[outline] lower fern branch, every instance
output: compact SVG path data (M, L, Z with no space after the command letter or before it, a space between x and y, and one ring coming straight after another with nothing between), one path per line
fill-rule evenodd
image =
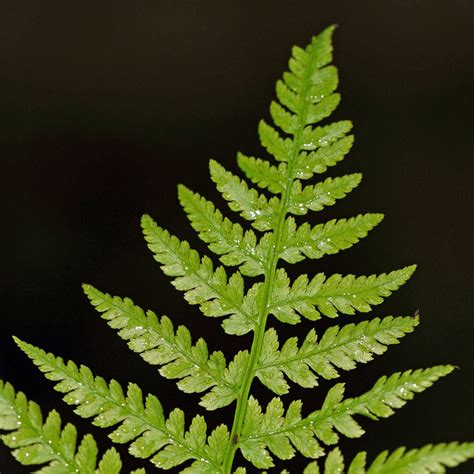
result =
M21 464L30 466L48 464L39 471L45 473L115 474L119 474L122 464L119 454L114 448L108 449L97 466L98 447L94 439L90 433L84 436L77 448L77 430L70 422L61 429L61 419L58 413L54 410L49 413L44 422L41 410L35 402L28 400L22 392L16 393L11 384L0 381L0 429L11 433L2 435L1 439L6 446L14 450L12 454ZM135 470L133 474L144 474L144 470Z
M185 419L183 410L175 409L166 418L159 400L153 395L149 395L144 398L141 389L136 385L130 382L126 396L118 382L111 380L108 384L103 378L93 375L89 368L83 366L79 368L70 360L66 365L62 359L15 338L20 348L27 354L45 375L49 379L57 382L55 389L65 394L64 401L71 405L76 405L75 413L84 418L93 418L93 425L106 428L118 425L109 436L113 442L122 444L131 442L129 451L133 456L144 459L151 458L151 462L162 469L169 469L189 460L194 460L192 466L195 472L212 473L218 469L223 459L221 452L217 447L227 443L229 436L227 427L220 425L207 437L207 426L203 417L198 415L194 417L187 431L185 429Z

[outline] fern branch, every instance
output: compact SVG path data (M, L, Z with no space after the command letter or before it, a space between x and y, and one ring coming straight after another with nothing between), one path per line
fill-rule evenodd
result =
M225 218L219 210L215 208L214 204L198 194L193 192L180 184L179 189L179 197L182 205L187 214L192 226L198 233L200 238L209 245L209 249L220 256L221 263L227 266L240 265L240 272L247 276L256 276L264 273L264 259L266 248L257 245L257 238L254 232L250 230L244 232L242 226Z
M61 358L15 338L18 345L43 373L49 379L57 383L54 388L58 391L66 394L63 399L68 405L76 405L74 412L83 418L93 418L93 424L103 428L119 425L109 436L114 443L130 443L129 451L133 456L144 459L151 457L151 463L163 469L170 469L189 460L194 460L189 472L214 473L222 462L222 456L216 448L216 444L225 443L229 436L227 428L223 425L218 426L207 438L207 426L203 417L198 415L192 419L189 429L185 431L184 411L175 408L166 419L161 403L154 395L147 395L144 400L141 389L135 384L129 383L126 396L118 382L112 380L108 383L101 377L93 375L89 368L83 365L79 368L70 360L66 365Z
M336 178L328 178L324 181L313 185L307 186L303 188L300 181L295 181L289 201L288 208L288 212L297 215L305 215L309 210L316 211L322 210L326 206L335 204L336 200L343 198L359 184L362 178L362 174L352 174Z
M186 241L181 241L177 238L158 226L148 215L142 217L142 225L146 241L156 260L162 264L161 268L165 274L174 278L173 284L177 289L185 292L185 299L191 304L199 304L203 315L217 317L230 315L229 319L223 322L223 329L230 334L244 334L254 329L257 318L253 300L249 297L253 295L244 296L244 285L242 276L238 271L228 278L224 267L218 267L215 271L211 260L207 257L200 259L199 254L191 248Z
M291 284L285 269L278 269L269 310L280 321L296 324L300 321L299 314L313 321L319 319L321 313L326 316L333 318L338 316L338 312L345 314L353 315L355 311L368 312L375 305L381 304L384 298L389 296L407 281L416 269L416 264L388 273L383 273L379 275L361 276L334 274L328 278L322 273L316 275L309 281L307 275L301 275Z
M474 457L474 443L461 443L454 442L450 443L442 443L434 445L430 444L418 449L411 449L407 451L405 447L400 447L391 453L384 451L377 456L367 470L365 466L366 462L366 453L362 452L357 455L349 466L348 474L402 474L410 472L419 474L442 473L446 471L445 467L454 467Z
M254 188L249 188L247 184L237 176L231 173L214 160L210 160L210 171L212 180L216 183L218 189L228 203L230 209L241 214L243 218L254 222L251 224L257 229L261 231L270 230L275 227L280 201L277 197L272 197L269 201L263 194L259 194Z
M330 379L337 378L339 374L336 368L344 370L351 370L356 368L356 363L366 363L372 360L374 354L379 355L385 352L389 344L397 344L400 338L413 331L419 322L418 317L395 317L390 316L381 320L377 318L357 324L349 324L342 327L336 326L331 327L324 333L319 342L316 333L313 328L306 336L300 348L296 336L286 340L280 351L277 332L272 328L266 330L264 346L256 374L260 381L271 390L279 395L287 393L289 388L284 376L303 387L311 388L318 385L317 375Z
M281 252L279 257L290 263L295 263L301 261L306 257L314 259L319 258L327 254L334 254L346 249L357 243L360 239L367 236L368 232L383 220L383 214L365 214L347 219L331 220L323 224L319 224L312 228L307 222L298 227L292 217L288 218L285 224L284 236L280 245Z
M396 373L388 377L381 377L369 391L358 397L343 400L344 384L337 384L330 389L321 409L313 412L305 418L301 418L301 401L292 401L285 415L281 400L276 397L269 403L264 414L255 398L249 401L244 427L244 434L240 440L239 446L245 458L257 467L267 468L273 465L271 451L276 457L293 456L295 448L307 457L314 458L320 457L324 452L319 444L318 440L328 445L335 444L338 440L338 432L350 438L361 437L365 430L354 420L353 415L361 415L374 419L379 417L386 418L394 413L393 409L402 407L409 400L432 385L435 381L451 372L454 366L437 366L432 368ZM311 450L303 452L311 446Z
M227 367L225 356L220 350L210 354L206 343L201 337L193 346L189 330L181 324L175 332L171 319L163 315L160 320L152 311L145 312L128 298L123 299L103 293L89 285L84 285L84 291L92 303L111 327L118 330L118 335L125 340L132 351L139 353L144 360L152 365L162 365L158 372L164 377L170 379L179 379L176 386L186 393L198 393L211 389L201 400L200 404L208 409L215 409L228 405L237 397L239 384L245 368L248 355L248 351L240 351Z
M61 473L106 474L118 474L122 466L119 454L114 448L108 449L97 465L98 448L94 438L89 434L85 435L77 448L77 430L70 422L61 429L61 418L55 410L50 411L44 422L41 410L35 402L28 400L22 392L16 393L11 384L0 381L0 429L11 433L0 436L3 442L8 447L14 450L12 453L16 460L25 466L49 464L38 471L45 474Z
M284 192L287 172L287 163L280 163L278 167L271 165L269 161L243 155L242 153L238 153L237 158L237 162L239 167L252 182L262 188L268 188L269 191L275 194Z

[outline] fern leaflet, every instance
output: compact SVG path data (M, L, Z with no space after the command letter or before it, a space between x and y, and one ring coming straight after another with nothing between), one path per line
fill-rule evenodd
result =
M276 397L268 405L264 414L259 404L254 398L250 398L246 416L241 444L242 453L255 467L266 468L273 466L273 461L270 452L281 459L290 459L294 454L295 448L307 457L317 458L325 453L318 441L328 445L338 443L338 432L347 437L354 438L362 436L365 430L354 420L353 415L361 415L374 419L379 417L386 418L394 413L394 408L400 408L417 393L421 392L432 385L434 381L451 372L455 368L451 366L439 366L423 370L409 371L394 374L389 377L381 377L369 391L358 397L343 400L344 384L337 384L330 389L323 404L322 408L302 418L300 401L292 401L285 414L281 400Z
M277 333L272 327L265 332L265 341L256 375L262 383L275 393L279 395L287 393L289 388L284 376L303 387L311 387L318 386L316 373L327 379L332 379L340 376L335 367L345 370L353 370L356 366L356 362L365 363L373 359L373 354L379 355L386 351L388 344L397 344L400 338L413 331L418 324L418 318L406 317L400 317L394 318L390 316L381 320L377 318L357 324L349 324L342 327L334 326L328 329L318 342L316 332L312 328L305 338L300 348L298 348L298 340L294 337L286 340L280 351Z
M226 359L220 350L210 354L206 343L201 337L194 346L189 331L185 326L181 326L175 331L171 320L163 315L160 320L151 310L146 313L128 298L123 299L105 294L88 285L83 286L92 303L113 328L119 330L118 335L127 342L130 349L140 354L144 360L153 365L161 365L160 373L163 377L171 379L180 379L176 386L187 393L198 393L211 389L201 400L201 405L208 409L215 409L228 405L237 397L239 381L243 374L248 357L248 351L240 351L227 367Z
M83 473L88 474L117 474L121 471L122 463L119 455L114 448L109 449L97 464L98 447L94 439L90 434L85 435L77 447L77 430L70 422L61 429L61 419L58 413L54 410L49 413L44 422L41 410L35 402L28 400L22 392L16 393L11 384L0 381L0 429L11 433L2 435L2 440L4 444L13 450L13 456L23 465L37 465L48 464L39 471L45 474ZM140 469L134 474L145 474Z
M216 447L228 441L229 434L225 425L220 425L207 437L207 426L203 417L199 415L194 417L187 431L185 429L185 415L181 409L176 408L165 418L161 402L153 395L148 395L144 398L141 389L135 384L129 383L126 395L118 382L111 380L108 384L103 378L96 376L85 366L77 367L71 360L66 364L62 359L24 342L16 339L17 344L45 374L47 378L56 382L55 389L65 394L64 401L71 405L76 405L75 413L82 417L93 418L93 424L103 428L119 425L109 436L114 443L131 443L129 451L133 456L145 459L151 457L151 462L160 468L167 469L177 466L190 459L195 460L187 472L192 473L214 473L222 461L222 454Z

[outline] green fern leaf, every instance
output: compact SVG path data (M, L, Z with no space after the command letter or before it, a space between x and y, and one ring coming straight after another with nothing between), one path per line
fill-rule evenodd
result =
M271 230L275 225L280 200L276 197L272 197L269 201L264 195L260 194L254 189L249 187L245 182L235 175L231 173L214 160L210 160L210 171L212 180L216 183L218 189L228 203L230 209L241 214L243 218L254 222L251 224L257 229L261 231Z
M171 320L163 315L160 320L151 310L146 313L128 298L123 299L105 294L89 285L84 285L85 292L93 304L112 328L119 330L118 335L127 342L130 349L140 354L144 360L153 365L161 365L159 372L163 377L171 379L180 379L177 383L178 388L187 393L198 393L211 389L210 393L203 397L200 404L208 409L216 409L230 404L238 395L239 382L245 370L248 355L248 351L240 351L227 368L226 360L221 350L210 354L206 343L201 337L194 346L189 331L183 324L175 331Z
M283 406L280 398L275 398L268 404L266 412L263 413L259 403L251 396L248 403L242 437L239 446L243 456L257 468L268 468L274 465L269 451L281 459L289 459L294 456L295 450L299 451L304 457L319 458L324 452L311 431L304 425L298 426L302 420L301 411L302 403L298 400L291 402L285 415L283 417Z
M85 366L78 367L71 360L66 364L62 359L15 338L20 348L25 352L45 375L49 379L56 382L55 389L65 395L63 399L67 404L76 406L75 413L84 418L93 418L93 424L103 428L119 425L109 436L114 443L130 443L129 453L141 459L151 458L151 462L158 467L165 469L173 468L188 460L194 460L191 472L212 472L217 469L220 458L211 447L206 445L207 427L203 417L199 415L194 417L188 430L185 432L185 419L183 410L175 409L165 418L161 402L153 395L149 395L144 398L141 389L136 385L130 382L126 396L118 382L111 380L108 384L103 378L93 375L89 368ZM229 435L226 427L221 424L216 435L211 434L209 438L213 438L227 439Z
M362 176L356 173L304 185L305 181L343 160L353 145L351 121L319 124L339 106L338 71L332 64L332 26L313 38L306 48L293 47L288 70L276 86L277 99L270 104L271 124L260 120L258 130L260 142L277 163L238 153L237 162L250 184L211 159L209 166L211 177L229 208L251 223L253 230L226 217L214 203L181 185L178 196L192 227L223 264L216 267L211 259L157 225L148 215L141 218L145 239L158 262L188 303L198 305L204 316L221 317L225 333L233 335L253 334L250 350L239 350L228 364L222 352L211 352L203 338L194 341L186 326L175 327L167 316L158 317L153 311L144 311L129 299L110 296L86 284L83 288L95 308L131 349L157 368L161 376L175 380L182 392L202 394L200 404L210 411L236 402L231 429L222 423L209 433L204 416L197 415L187 424L183 410L176 408L166 416L160 401L152 394L145 396L137 385L130 383L125 392L116 380L106 381L89 370L16 339L17 344L33 361L80 416L91 419L96 426L113 429L109 435L113 442L129 445L129 452L136 457L149 460L159 469L177 469L186 474L245 474L246 467L232 468L237 451L253 465L252 470L274 468L274 459L289 460L297 455L316 460L342 437L356 438L365 434L356 417L385 418L454 368L448 365L382 376L369 391L353 398L344 398L344 383L335 384L328 392L321 407L303 416L301 400L293 400L285 408L281 399L275 396L263 409L251 390L256 378L279 396L289 392L289 380L303 387L315 387L321 378L333 379L384 352L418 325L418 317L388 317L331 327L319 336L312 328L301 343L293 336L280 344L276 329L267 326L271 314L280 322L297 325L303 317L315 322L324 315L331 318L369 311L411 278L415 265L379 275L301 275L292 282L280 262L295 263L307 258L320 258L351 247L383 220L382 214L362 214L346 219L333 220L313 226L294 218L336 203L359 185ZM23 464L48 464L38 472L55 474L74 472L113 474L121 470L120 458L114 449L107 451L97 465L97 445L88 434L76 449L76 430L71 424L62 429L59 416L53 410L44 423L38 406L0 381L0 429L12 432L1 437ZM380 454L367 470L365 453L359 453L350 465L348 474L442 472L474 455L474 443L452 443ZM323 467L325 474L337 474L346 468L338 447L327 454ZM305 466L303 474L320 474L317 460ZM251 284L243 277L262 277ZM225 267L238 267L231 275ZM144 474L143 468L133 474Z
M316 373L327 379L332 379L340 376L335 367L345 370L351 370L356 368L356 363L366 363L372 360L374 354L379 355L385 352L388 344L397 344L400 338L413 331L418 324L418 317L400 317L394 318L390 316L381 320L377 318L357 324L349 324L342 327L334 326L328 329L318 342L316 333L313 328L305 338L300 348L298 348L298 339L294 337L287 340L280 350L277 333L273 328L267 329L259 363L257 367L256 375L262 383L275 393L281 395L288 392L289 387L284 378L284 374L292 381L304 387L310 388L318 385Z
M287 173L287 163L280 163L278 167L273 166L267 160L263 160L259 158L248 157L240 153L237 154L237 162L239 167L252 182L263 188L268 188L268 190L275 194L284 192Z
M352 246L369 233L383 218L383 214L365 214L347 219L331 220L323 224L319 224L312 228L307 222L298 227L291 216L286 221L284 231L282 238L280 257L289 263L295 263L301 261L306 257L314 259L319 258L327 254L335 254Z
M356 456L349 467L348 474L396 474L415 473L419 474L440 473L446 472L445 467L454 467L471 458L474 458L474 443L461 443L454 442L450 443L442 443L435 445L430 444L418 449L412 449L408 451L403 447L397 449L389 455L388 450L379 454L367 470L365 466L366 452L361 452Z
M186 241L182 242L157 225L150 217L145 215L142 219L142 225L149 248L154 254L155 259L162 264L162 270L167 276L175 277L173 284L177 289L185 292L185 299L191 304L199 304L203 315L217 317L231 315L223 324L224 329L230 334L244 334L254 329L257 317L256 304L256 295L246 295L253 298L244 298L244 285L242 275L237 271L229 279L223 267L218 267L215 271L211 260L205 257L201 260L197 252L191 248Z
M338 432L349 438L355 438L363 435L364 431L354 419L353 415L362 415L373 419L388 417L394 413L393 409L401 407L417 393L421 392L433 384L436 380L452 371L454 366L438 366L428 369L396 373L389 377L381 377L369 391L359 397L343 400L344 384L337 384L330 389L320 410L314 411L305 418L301 418L301 401L292 402L285 415L281 400L277 396L268 404L265 414L255 398L250 398L246 413L243 434L239 446L245 458L257 467L266 468L273 466L272 453L279 458L286 459L294 454L293 448L288 448L288 441L306 457L317 458L325 453L318 441L328 445L338 443ZM303 447L310 448L306 452ZM303 445L299 444L303 439Z
M180 201L190 220L193 228L198 232L201 239L208 244L211 251L221 256L220 261L227 266L233 266L240 265L240 272L247 276L257 276L264 272L265 247L257 245L257 238L254 232L250 230L244 232L241 225L233 222L223 216L220 211L215 208L214 204L180 184L179 189Z
M408 280L416 269L416 264L386 274L363 276L345 275L335 274L326 279L325 274L319 273L309 281L307 275L300 275L290 286L290 279L284 269L279 269L276 274L269 312L275 315L280 321L296 323L300 321L299 314L313 321L319 319L321 313L326 316L333 318L338 316L338 312L345 314L353 315L355 311L368 312L374 306L382 303L384 297L388 297Z
M340 450L337 448L331 451L326 458L324 468L324 474L338 474L344 472L344 459Z
M319 146L315 151L307 152L301 152L296 161L296 176L300 179L308 179L312 177L314 173L323 173L330 167L335 165L344 159L345 155L351 150L354 140L352 135L344 136L337 139L331 136L329 140L325 137L320 142ZM353 125L350 122L339 122L344 125L344 129L349 131Z
M38 465L47 464L39 472L46 474L63 474L80 472L86 474L115 474L120 472L122 465L119 454L112 448L105 453L97 466L97 459L98 451L96 442L90 434L84 436L77 448L77 430L70 422L61 429L61 419L58 413L54 410L49 413L44 422L42 412L36 403L28 400L22 392L16 393L12 385L0 380L0 430L11 432L2 435L1 439L5 445L13 450L12 454L18 462L24 465Z
M312 186L307 186L303 188L300 181L295 181L290 198L288 206L288 212L297 215L305 215L309 210L316 211L322 210L326 206L335 204L336 200L343 198L353 189L358 186L362 178L362 174L352 174L337 178L328 178L324 181Z
M320 474L319 466L318 465L316 461L313 461L306 466L303 472L303 474Z

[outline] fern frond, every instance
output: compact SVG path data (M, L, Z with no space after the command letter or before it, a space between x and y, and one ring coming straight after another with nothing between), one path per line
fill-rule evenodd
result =
M159 373L164 377L170 379L179 379L176 386L186 393L201 393L211 388L210 392L202 397L200 404L207 409L215 409L228 405L237 397L239 385L247 364L248 351L240 351L227 367L226 358L220 350L210 354L206 342L201 337L193 346L190 331L181 324L176 331L170 319L163 315L160 319L151 310L145 312L128 298L123 299L103 293L89 285L84 285L84 290L91 302L101 314L102 318L108 321L109 326L117 330L120 337L128 342L129 348L133 351L139 353L144 360L152 365L160 365Z
M416 269L416 265L412 265L391 272L378 275L362 276L357 277L351 274L344 276L337 274L332 275L328 278L322 273L315 275L310 281L305 274L301 275L291 284L285 269L278 269L275 279L269 311L279 320L285 322L296 323L300 321L299 314L313 321L319 319L321 314L333 318L337 317L339 312L343 314L353 315L355 311L364 312L369 312L374 305L382 304L384 298L389 296L407 281Z
M0 429L11 433L2 435L1 439L6 446L14 450L12 453L16 460L26 466L47 464L39 472L46 474L65 474L69 473L100 474L118 474L122 466L119 454L114 448L107 450L97 466L98 447L92 435L88 434L83 437L81 443L77 447L77 430L70 422L61 429L61 419L58 413L54 410L48 413L45 422L40 408L34 401L28 401L25 395L21 392L16 393L12 385L0 380Z
M324 181L313 185L307 186L303 188L300 181L295 181L292 188L292 192L289 201L288 208L288 212L297 215L305 215L309 210L316 211L322 210L325 207L335 204L336 200L343 198L359 184L362 178L361 174L357 173L336 178L328 178Z
M442 443L434 445L430 444L418 449L410 449L408 452L405 447L400 447L391 453L384 451L377 456L367 470L365 466L366 462L366 453L362 452L357 455L349 466L348 474L397 474L414 473L418 474L441 473L446 472L446 467L455 467L469 459L474 458L474 443L461 443L453 442L451 443Z
M259 194L255 189L249 187L246 183L237 176L228 171L221 165L212 159L210 162L210 171L212 180L216 183L218 189L228 203L229 208L234 211L240 213L243 218L252 221L252 225L257 229L261 231L271 230L275 224L280 202L277 197L272 197L269 201L263 194Z
M314 259L322 257L327 254L335 254L350 247L356 243L362 238L367 236L368 232L383 220L383 214L365 214L347 219L331 220L325 223L316 225L312 228L307 222L297 227L295 222L292 217L287 218L285 225L284 234L282 238L280 257L289 263L295 263L301 261L306 257Z
M215 208L214 204L198 194L193 192L181 184L178 193L182 206L187 214L192 226L198 233L200 238L208 244L210 250L219 255L222 263L227 266L240 266L239 271L246 276L257 276L264 272L265 253L267 249L263 246L257 244L257 238L253 230L244 231L240 224L231 222L228 218L224 217L220 211Z
M325 454L318 441L328 445L338 443L338 432L349 438L355 438L363 435L365 430L354 420L353 415L362 415L373 419L388 417L394 413L393 409L401 407L417 393L422 392L440 378L454 370L453 366L437 366L432 368L396 373L388 377L381 377L369 391L358 397L343 400L344 384L338 383L330 389L320 410L314 411L305 418L301 418L301 401L291 402L285 414L280 398L276 397L269 403L264 414L259 404L253 397L249 399L244 426L244 432L239 445L245 458L257 467L266 468L274 466L270 452L282 459L289 459L294 455L295 449L306 457L316 458ZM303 440L303 445L298 444Z
M266 331L261 357L257 368L256 375L263 384L278 395L286 394L289 388L284 376L303 387L309 388L318 385L317 374L326 379L332 379L339 376L337 369L350 370L356 368L356 363L366 363L372 360L374 354L379 355L385 352L389 344L397 344L400 338L413 331L419 322L418 317L395 317L390 316L381 320L377 318L357 324L349 324L342 327L336 326L331 327L324 333L319 342L316 333L312 328L299 348L296 336L286 340L280 351L277 332L272 327Z
M185 292L185 299L191 304L199 304L204 315L218 317L231 315L223 324L224 330L230 334L244 334L254 329L257 317L256 295L250 294L244 295L244 283L241 273L237 272L228 278L224 267L214 268L211 260L207 257L200 258L198 253L190 247L186 241L182 241L157 225L148 215L142 217L142 225L146 241L156 260L162 264L161 268L165 274L174 278L173 284L177 289Z
M74 412L83 418L93 418L93 424L103 428L119 425L109 436L114 443L130 443L129 451L133 456L144 459L149 458L153 464L162 469L170 469L190 460L195 460L186 472L212 474L222 462L222 454L216 449L216 445L227 442L229 435L227 427L220 425L207 437L207 426L203 417L198 415L193 418L187 432L185 428L185 416L181 409L175 408L166 419L161 404L155 395L148 395L144 398L141 389L135 384L129 383L126 396L118 382L112 380L108 383L101 377L93 375L89 368L83 365L79 369L73 361L66 363L61 358L15 338L18 345L50 380L57 382L54 388L58 391L66 394L63 399L68 405L76 405Z

